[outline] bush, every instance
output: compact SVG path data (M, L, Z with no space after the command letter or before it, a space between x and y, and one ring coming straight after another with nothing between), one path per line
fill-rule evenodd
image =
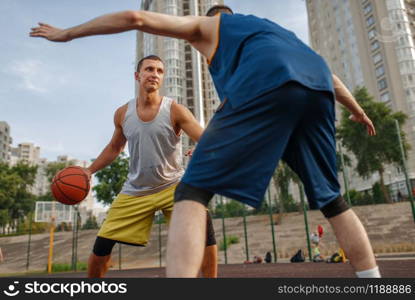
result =
M350 199L352 206L367 205L372 203L373 199L372 197L367 191L363 192L359 192L355 190L350 190L349 193ZM347 197L345 193L343 196L343 197L347 202Z
M90 215L87 220L85 224L82 226L82 230L97 229L99 229L99 227L97 223L96 217L92 215Z
M386 200L383 192L382 191L381 184L378 182L377 182L373 185L372 189L372 193L373 201L372 203L377 204L382 203L386 203Z
M240 243L239 242L239 238L236 236L227 236L226 239L226 243L224 243L223 239L220 243L219 247L220 251L223 251L229 247L229 245L234 244Z

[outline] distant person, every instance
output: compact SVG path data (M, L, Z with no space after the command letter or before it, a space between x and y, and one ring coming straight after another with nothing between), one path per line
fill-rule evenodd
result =
M265 262L267 263L271 263L272 261L272 257L271 252L267 252L265 256Z
M397 196L398 203L399 202L401 202L403 198L402 194L399 190Z
M0 246L0 262L1 264L4 260L3 251L2 253L2 249Z
M118 33L131 30L139 30L148 33L186 40L208 60L210 72L220 99L221 104L205 131L194 153L191 161L175 193L175 207L169 232L167 251L167 277L196 277L203 259L206 222L206 208L215 193L229 197L256 208L261 207L266 189L278 163L282 159L298 174L304 184L310 208L321 210L332 226L340 244L345 250L358 277L381 277L366 231L359 219L341 195L336 166L335 113L335 99L344 105L351 114L351 120L364 124L370 136L376 134L372 121L338 77L332 73L324 59L289 31L271 21L251 15L233 14L231 8L221 5L212 7L205 16L177 16L144 11L128 11L104 15L81 25L66 29L59 29L43 23L32 29L30 35L34 37L42 37L54 42L64 42L88 36Z
M256 264L261 264L263 261L262 257L260 256L254 256L253 263Z

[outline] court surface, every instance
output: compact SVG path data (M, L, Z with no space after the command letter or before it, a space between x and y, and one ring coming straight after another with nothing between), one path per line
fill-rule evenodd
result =
M304 262L302 263L240 264L219 265L218 270L218 277L221 278L354 278L355 276L350 263L327 263L323 262L319 263ZM402 259L397 258L385 260L377 260L381 271L382 277L391 278L415 278L415 259ZM165 268L148 268L146 269L110 270L105 276L109 278L161 278L165 277ZM34 277L77 278L86 278L86 272L67 272L63 273L57 273L49 275L37 275Z

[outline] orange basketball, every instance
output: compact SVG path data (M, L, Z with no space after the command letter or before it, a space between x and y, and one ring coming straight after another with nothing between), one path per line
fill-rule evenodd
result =
M85 172L81 167L75 166L70 166L58 172L54 177L52 181L51 188L52 193L55 199L63 204L72 205L78 204L80 202L85 199L89 192L90 186L89 178Z

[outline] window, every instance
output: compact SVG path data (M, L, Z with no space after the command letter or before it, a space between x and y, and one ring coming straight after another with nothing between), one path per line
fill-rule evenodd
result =
M378 83L378 87L380 91L381 91L387 88L387 83L386 79L381 79L383 80L379 80Z
M364 8L364 13L365 15L371 12L372 11L372 7L371 3L368 3Z
M380 53L377 53L377 54L373 56L374 65L375 64L376 64L380 62L381 60L382 62L382 57Z
M376 72L374 73L376 73L376 77L378 77L378 78L384 75L385 73L384 67L385 66L381 65L380 66L376 68Z
M375 20L373 16L370 16L370 17L366 19L366 22L368 27L372 26L375 22Z
M381 97L381 101L383 102L387 102L391 100L390 95L390 93L388 92L386 92L382 94Z
M378 41L377 40L375 41L371 44L371 50L374 51L380 48L380 45Z
M376 35L376 29L374 28L372 29L368 32L368 35L369 39L373 39Z

